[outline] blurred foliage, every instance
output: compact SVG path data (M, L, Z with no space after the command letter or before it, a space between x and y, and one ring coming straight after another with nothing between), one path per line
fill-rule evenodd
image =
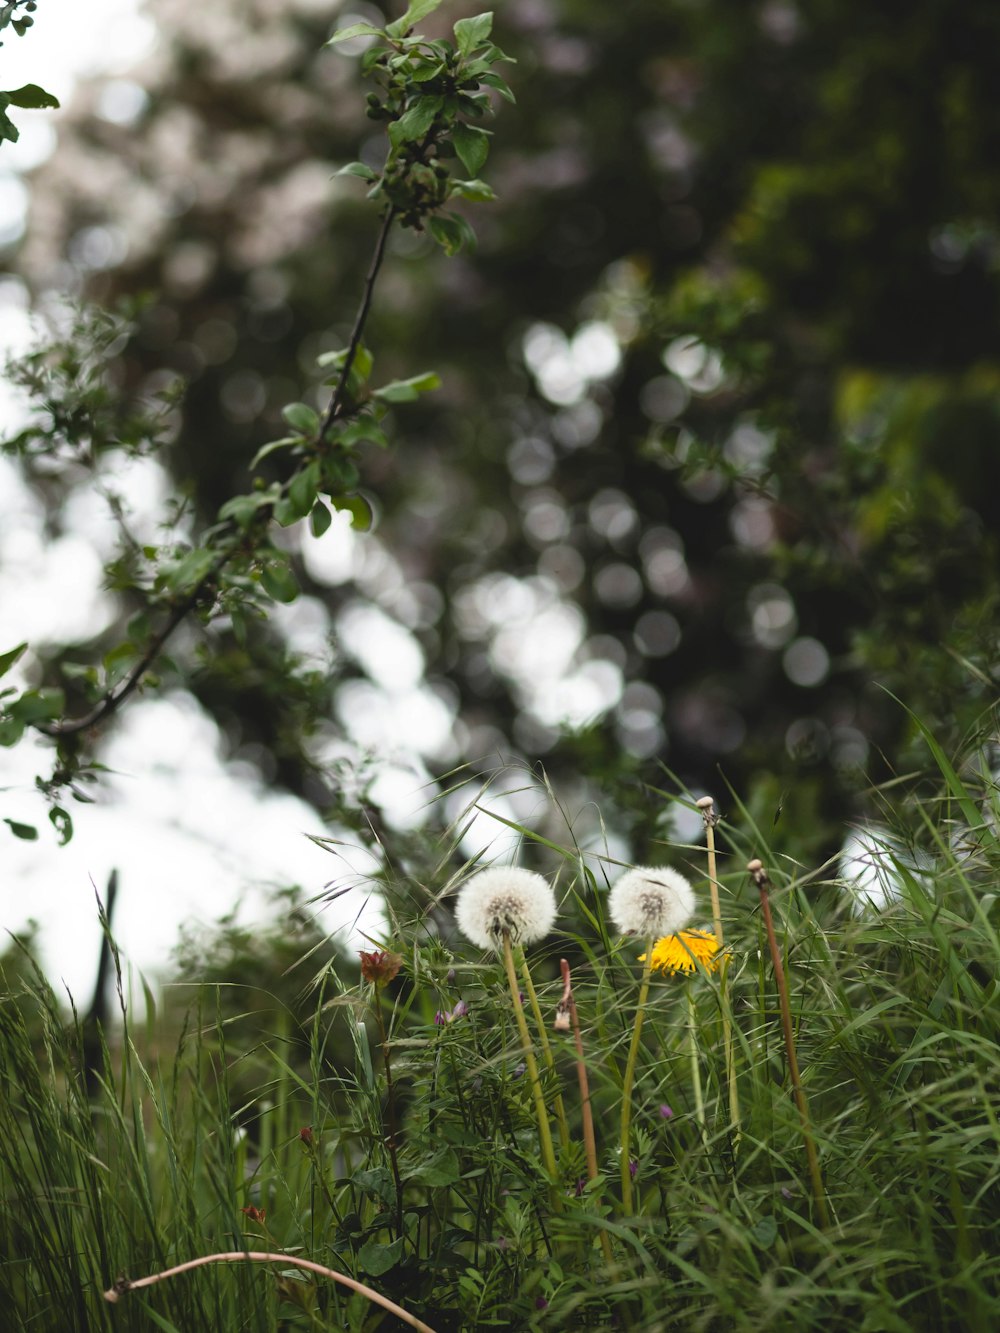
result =
M827 3L642 0L623 9L587 0L511 0L496 13L495 39L518 60L506 73L518 101L497 124L490 165L498 199L483 210L478 254L442 259L426 236L392 240L367 335L389 377L436 367L444 390L391 416L395 449L365 454L359 483L377 522L339 563L314 552L341 550L340 529L316 539L293 525L284 540L306 608L338 644L306 687L291 666L298 650L292 618L205 626L201 650L178 655L175 670L221 724L231 750L325 809L351 807L335 765L374 746L394 747L434 779L462 760L544 761L551 781L583 802L600 792L604 816L639 849L665 831L644 782L720 789L719 769L738 792L759 780L774 821L784 801L823 814L815 854L835 851L843 819L863 813L869 787L912 765L919 737L881 685L903 695L941 737L959 739L993 702L996 670L998 395L999 12L981 0L955 8L928 0L858 11ZM385 148L357 87L356 39L325 47L339 5L151 2L162 43L125 98L84 88L62 126L59 150L38 175L19 268L38 289L69 277L99 302L151 292L115 371L121 390L147 395L183 377L164 461L203 524L247 485L249 459L282 428L281 406L294 396L323 411L316 354L345 342L375 230L358 181L331 176L347 160L379 172ZM375 628L389 620L423 669L407 703L368 655L346 631L349 620ZM94 643L45 650L53 683L61 660L121 640L113 624ZM422 24L433 39L472 9L456 2ZM419 702L447 715L432 735L410 722ZM393 16L366 2L342 20L380 25ZM65 496L40 486L56 528Z

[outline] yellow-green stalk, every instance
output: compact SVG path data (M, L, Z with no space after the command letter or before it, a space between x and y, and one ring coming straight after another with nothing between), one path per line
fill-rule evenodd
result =
M801 1082L797 1059L786 978L773 924L768 891L769 879L761 861L755 858L748 863L747 869L759 890L762 914L765 924L779 998L784 1036L791 1083L800 1119L800 1126L806 1152L813 1193L821 1226L827 1228L830 1223L821 1171L809 1116L806 1098Z
M538 1030L544 1060L549 1071L555 1078L555 1065L551 1047L528 965L522 949L518 948L516 952L525 988ZM553 1096L553 1108L555 1113L561 1145L565 1148L569 1146L570 1137L564 1102L561 1093L556 1091Z
M723 1043L728 1092L732 1146L734 1151L739 1141L740 1113L735 1062L735 1048L728 980L729 957L724 952L724 938L717 875L715 836L714 830L718 820L712 796L704 796L697 803L705 822L709 882L713 914L713 928L720 951L721 962L720 981L720 994L723 1030Z
M503 930L502 935L504 962L516 1020L520 1036L526 1069L528 1075L538 1123L540 1149L544 1166L550 1177L554 1203L558 1201L557 1181L558 1177L550 1127L542 1093L540 1078L521 1001L509 930Z

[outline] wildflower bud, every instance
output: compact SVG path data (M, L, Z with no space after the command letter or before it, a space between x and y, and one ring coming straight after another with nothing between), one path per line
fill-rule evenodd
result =
M718 816L715 812L714 807L714 799L710 796L704 796L697 801L697 807L701 812L706 827L714 827L718 822Z
M401 968L403 960L401 956L388 951L380 950L371 952L359 951L362 979L382 988L395 978Z
M463 1017L467 1015L469 1010L469 1006L464 1000L460 1000L456 1005L451 1014L451 1020Z
M674 1113L671 1107L667 1104L661 1104L659 1107L659 1113L661 1117L666 1120L672 1118Z
M522 1061L517 1064L512 1072L512 1077L516 1078L520 1078L524 1075L526 1068L526 1063Z
M571 1023L569 1011L561 1005L557 1009L553 1027L556 1032L562 1032L569 1031L571 1027Z
M622 875L611 889L608 906L612 918L621 933L645 936L662 936L674 934L682 929L691 918L695 905L694 894L689 882L677 872L668 868L635 867Z
M311 1146L313 1142L313 1131L312 1126L307 1125L300 1128L299 1133L300 1140L307 1146Z
M457 975L455 967L450 967L446 975L446 980L448 984L453 984Z
M440 1027L445 1025L448 1021L448 1016L446 1012L440 1010L435 1013L434 1020L434 1025Z

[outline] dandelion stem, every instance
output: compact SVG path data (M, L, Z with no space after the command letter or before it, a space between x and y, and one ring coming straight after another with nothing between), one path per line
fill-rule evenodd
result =
M572 990L570 966L566 959L561 959L560 964L564 988L559 1010L569 1014L577 1057L577 1074L581 1100L582 1131L588 1180L595 1181L599 1175L594 1127L587 1070L578 1013ZM613 1262L613 1254L607 1233L602 1229L599 1234L602 1251L608 1263Z
M768 890L769 878L759 858L748 863L747 868L759 890L762 914L764 919L780 1003L783 1029L791 1083L799 1114L801 1131L806 1152L813 1193L821 1226L828 1229L830 1223L824 1187L804 1090L801 1083L795 1045L786 977L772 919Z
M630 1147L631 1099L642 1028L649 990L652 964L653 940L651 935L646 941L645 956L635 1019L623 1082L621 1112L620 1157L621 1184L623 1211L626 1216L633 1215L633 1200Z
M551 1047L537 997L523 949L518 946L517 955L525 988L537 1026L544 1060L549 1071L555 1078L555 1065ZM553 1106L557 1122L561 1144L565 1148L569 1146L570 1137L564 1102L561 1093L556 1091L553 1097Z
M121 1278L103 1294L108 1303L116 1303L125 1292L150 1286L201 1266L217 1263L252 1262L277 1263L301 1268L328 1278L345 1286L391 1312L399 1319L422 1333L434 1333L433 1329L392 1301L369 1287L343 1274L312 1261L287 1254L264 1252L239 1251L219 1253L196 1258L155 1274L135 1280Z
M740 1134L740 1113L735 1062L735 1046L732 1022L732 1011L728 983L728 956L722 954L720 981L720 994L722 1014L724 1059L725 1059L733 1151L738 1146ZM705 823L709 882L713 914L713 929L721 952L724 941L718 883L715 838L715 827L718 821L712 796L704 796L697 802Z
M539 1142L543 1163L550 1178L554 1204L558 1204L557 1180L558 1176L550 1128L541 1087L541 1082L521 1001L509 930L503 930L503 950L505 967L527 1072L535 1107L539 1130Z

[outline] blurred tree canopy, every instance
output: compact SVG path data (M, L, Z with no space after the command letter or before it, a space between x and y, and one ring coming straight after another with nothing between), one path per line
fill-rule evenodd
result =
M392 449L367 454L362 479L378 519L372 533L287 531L303 595L239 639L223 618L178 640L163 675L190 689L218 721L232 753L328 811L357 798L343 766L374 747L398 753L437 780L461 762L541 761L563 791L613 807L638 859L665 827L642 782L719 790L719 773L771 817L783 792L787 819L815 814L815 850L835 850L840 819L861 812L870 786L908 765L912 737L891 689L942 735L958 738L993 704L997 666L997 524L1000 502L1000 10L982 0L853 6L722 0L507 0L494 20L518 101L495 121L490 176L499 200L477 207L478 252L449 259L409 232L395 235L366 336L386 377L437 369L444 389L395 413ZM178 531L210 523L225 500L247 487L253 453L281 430L280 407L294 397L325 406L314 358L346 340L377 226L360 182L332 174L353 157L378 167L382 130L366 117L353 46L323 47L333 25L395 17L370 3L149 0L162 39L136 77L80 90L51 161L36 174L27 234L13 263L38 292L68 285L104 304L143 295L135 337L113 351L115 384L126 397L148 395L180 377L187 387L168 419L164 486L186 496ZM123 586L116 617L89 641L35 646L44 673L115 648L132 605ZM65 523L67 488L93 486L92 471L56 478L34 471L53 534ZM451 3L425 24L443 32L473 6ZM112 494L118 461L110 455L96 469Z

